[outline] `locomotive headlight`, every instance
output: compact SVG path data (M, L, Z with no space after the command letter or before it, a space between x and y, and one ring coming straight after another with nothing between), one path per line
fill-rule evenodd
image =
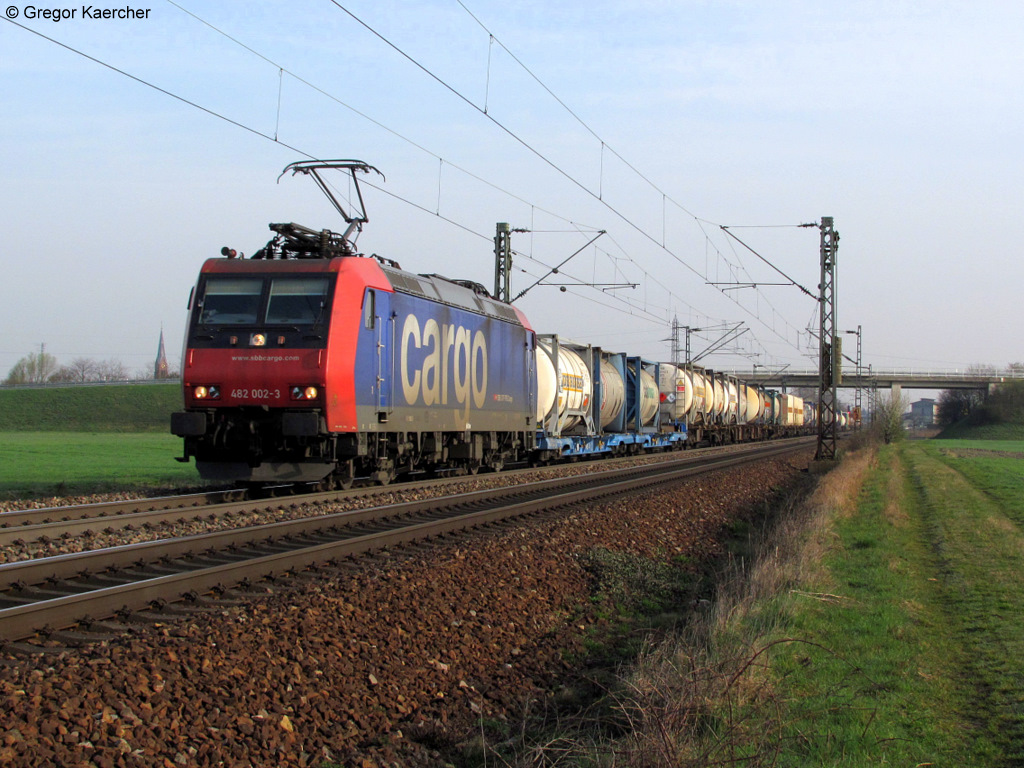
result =
M215 385L198 385L193 388L193 397L198 400L219 399L221 395L219 386Z
M262 347L266 345L266 338L265 334L257 333L251 335L250 340L250 345L256 347Z
M291 387L290 391L292 400L315 400L319 394L319 389L315 386L306 386L296 385Z

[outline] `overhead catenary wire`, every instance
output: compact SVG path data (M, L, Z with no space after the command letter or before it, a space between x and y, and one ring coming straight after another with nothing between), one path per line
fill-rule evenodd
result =
M37 36L108 69L187 105L297 153L314 161L316 156L279 139L179 95L64 43L7 18L6 20ZM434 216L462 230L489 240L489 236L477 232L471 228L381 187L364 180L364 184L415 208ZM607 308L620 309L589 296L574 294L585 300ZM635 308L630 305L627 314L636 315ZM546 211L544 212L557 218L562 218L556 214ZM253 52L268 62L266 57ZM581 280L580 285L585 286L586 282ZM612 297L622 303L620 297ZM248 46L238 43L249 50ZM650 315L652 319L661 320Z
M707 276L692 266L666 245L663 237L661 241L638 225L606 200L600 190L596 194L585 185L523 139L488 112L486 105L482 108L456 89L336 0L328 0L331 4L337 7L365 29L425 74L472 108L483 115L495 125L560 174L603 205L641 235L660 248L692 273L707 280ZM459 0L457 0L463 8L489 35L489 40L495 42L513 58L525 71L593 136L602 143L602 158L606 142L516 56ZM721 251L714 246L703 226L705 222L668 195L616 151L609 147L610 151L637 175L663 196L663 208L667 200L693 219L716 252L721 257ZM774 324L770 325L728 293L712 284L723 295L781 339L799 351L799 334L795 342L779 333ZM371 118L367 117L372 122L435 157L443 164L444 159ZM468 175L524 203L522 199L503 190L473 174ZM187 13L235 42L235 39L192 13L182 8ZM344 103L317 87L300 80L347 107ZM244 47L269 62L268 58L239 42ZM439 188L437 213L440 211L440 192ZM182 7L172 0L167 0L177 7ZM488 90L490 65L488 63ZM353 110L358 114L365 116L357 110ZM786 322L787 326L793 329L792 325ZM773 314L778 314L773 306Z
M241 46L277 69L278 79L278 98L279 104L284 75L286 74L305 84L318 92L351 110L381 128L409 143L421 150L438 158L439 164L447 164L479 182L487 185L523 203L554 217L561 218L559 215L535 205L479 176L444 159L412 140L398 133L387 126L342 102L327 91L296 75L286 68L278 64L249 46L220 30L171 0L167 0L173 5L202 23L221 34L236 44ZM131 74L124 70L74 48L55 39L23 25L12 21L18 26L48 41L90 60L115 72L173 98L185 104L245 130L253 134L266 139L310 159L315 159L315 156L296 147L282 140L278 134L279 120L280 115L278 114L278 123L275 127L275 131L273 136L231 118L224 114L203 106L197 102L187 99L144 79ZM645 231L626 216L605 201L601 201L605 206L633 228L671 255L688 269L696 275L701 276L701 272L688 264L669 249L664 247L663 238L661 242ZM427 208L386 190L381 190L393 197L426 212L430 213L459 228L482 237L486 237L471 228L454 220L450 217L440 215L440 203L435 211L429 211ZM591 196L595 196L593 192L588 189L559 168L557 164L546 158L517 136L509 129L499 123L492 116L487 117L500 127L558 171L573 181ZM645 287L645 294L644 307L639 308L628 300L623 301L618 297L614 297L616 301L624 304L629 307L631 314L639 309L646 317L650 314L646 308L651 306L647 299ZM755 314L754 315L763 325L788 343L792 343L776 331ZM694 308L670 290L666 291L670 297L684 305ZM718 255L722 255L705 231L705 242L714 249ZM688 214L693 216L674 200L664 196L663 207L667 200ZM735 304L749 314L754 314L733 298L727 296ZM632 257L628 257L629 261L639 268L639 266ZM646 278L650 278L649 272L640 268ZM469 100L463 99L469 104L478 110ZM332 1L335 6L342 7L339 3ZM435 79L444 85L443 81L431 75ZM666 313L670 312L672 308L664 308ZM417 64L422 69L430 75L428 70ZM614 150L610 150L617 156L620 156ZM497 41L504 49L504 45ZM609 254L610 260L614 258ZM378 33L373 32L383 39ZM564 103L559 99L559 103ZM723 290L723 295L727 295ZM551 91L543 86L546 90Z

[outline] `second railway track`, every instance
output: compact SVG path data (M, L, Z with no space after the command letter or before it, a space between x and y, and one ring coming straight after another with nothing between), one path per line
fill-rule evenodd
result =
M806 447L806 440L766 445L742 453L709 457L700 462L671 461L473 492L227 530L15 562L0 565L0 641L14 641L97 618L199 595L272 575L286 573L370 551L521 516L670 483L696 474L772 457Z

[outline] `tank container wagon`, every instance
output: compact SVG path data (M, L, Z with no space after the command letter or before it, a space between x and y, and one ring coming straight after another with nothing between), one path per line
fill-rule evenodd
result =
M662 425L658 382L662 363L626 353L606 351L599 347L571 343L554 335L539 335L536 348L537 410L536 461L543 462L558 459L633 454L645 451L684 448L686 443L686 425Z
M659 381L663 428L687 429L689 445L768 439L772 434L769 395L763 388L749 385L739 379L691 365L682 367L661 363Z

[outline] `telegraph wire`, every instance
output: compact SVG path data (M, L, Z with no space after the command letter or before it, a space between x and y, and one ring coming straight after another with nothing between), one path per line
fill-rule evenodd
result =
M786 279L792 284L808 296L815 299L817 298L811 292L769 261L759 253L731 232L729 226L724 225L720 225L720 229L738 242L762 261Z
M601 152L601 185L597 197L603 201L603 175L604 153L606 149L610 152L641 179L662 195L662 220L663 228L661 246L663 250L675 256L666 245L665 231L667 218L665 214L665 206L668 201L695 220L703 231L702 223L709 223L698 217L665 192L656 184L612 147L584 120L556 94L472 12L462 0L455 0L488 36L491 42L495 42L547 93L595 139L600 142ZM718 225L726 233L750 250L770 267L781 274L795 286L812 298L816 298L800 284L783 273L773 264L729 232L727 227ZM777 316L777 311L765 296L765 301ZM721 257L721 251L708 239L708 241ZM772 226L789 227L802 225L765 225ZM754 283L755 291L760 298L761 292L756 290L758 284ZM726 258L726 263L733 269L732 265ZM750 275L741 263L744 272ZM795 329L790 323L786 322L789 327ZM753 314L760 320L759 314ZM751 227L756 225L742 225ZM702 276L707 279L706 273Z
M620 219L667 253L683 266L699 277L703 277L695 268L670 249L663 247L657 239L616 208L596 194L584 184L513 131L484 110L470 99L430 70L344 6L337 0L328 0L335 6L429 77L466 104L489 120L497 127L551 168L587 194L600 202Z
M600 135L556 94L513 52L497 38L489 28L485 26L476 15L472 13L462 0L455 0L466 12L522 69L593 137L601 143L602 157L603 164L603 152L606 148L610 152L639 177L664 197L670 199L668 195L643 173L603 140ZM697 217L673 199L674 204L689 215L695 218Z

